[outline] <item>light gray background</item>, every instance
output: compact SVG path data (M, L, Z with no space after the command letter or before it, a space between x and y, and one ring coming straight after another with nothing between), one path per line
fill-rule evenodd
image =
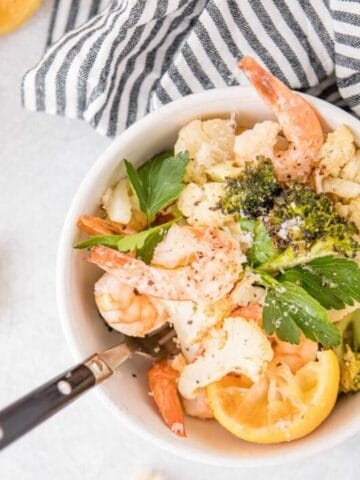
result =
M98 155L111 142L92 131L85 123L23 111L20 104L20 81L23 73L39 60L44 45L51 2L45 2L40 12L21 30L0 40L0 408L69 366L73 363L59 324L55 295L55 263L58 240L64 217L79 183ZM142 472L152 470L162 472L167 480L232 480L236 479L257 480L314 480L354 480L359 478L360 435L327 452L300 462L277 467L261 467L254 469L227 469L210 467L185 461L146 443L119 424L103 406L93 392L89 393L57 416L0 454L0 480L99 480L131 480Z

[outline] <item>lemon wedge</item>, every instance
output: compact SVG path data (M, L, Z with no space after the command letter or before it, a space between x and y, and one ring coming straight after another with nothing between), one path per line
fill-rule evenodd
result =
M9 33L19 27L23 23L31 17L40 6L41 0L0 0L0 35L3 35Z
M229 375L207 387L208 398L215 417L221 425L238 437L249 442L267 444L284 442L300 438L308 434L318 427L331 412L337 399L340 373L337 357L333 351L329 350L318 353L318 360L310 362L293 374L286 364L270 366L267 374L255 383L251 383L248 379Z

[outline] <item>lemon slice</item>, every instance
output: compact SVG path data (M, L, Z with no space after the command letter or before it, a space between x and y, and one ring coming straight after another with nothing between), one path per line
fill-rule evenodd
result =
M318 427L332 411L337 398L339 383L339 366L337 358L333 351L329 350L320 353L317 361L310 362L293 374L287 365L283 364L270 367L266 375L254 384L241 377L227 376L221 380L208 386L207 393L215 417L221 425L238 437L244 440L256 443L267 444L288 441L303 437Z
M14 30L28 19L40 6L41 0L0 0L0 35L6 34Z

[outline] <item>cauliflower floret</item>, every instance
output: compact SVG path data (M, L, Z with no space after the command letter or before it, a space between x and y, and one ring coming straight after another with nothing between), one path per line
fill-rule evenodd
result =
M360 197L359 197L350 201L350 202L347 206L346 204L347 210L347 216L350 220L354 222L356 226L360 229Z
M194 159L190 159L188 164L186 170L184 178L184 183L196 182L196 183L200 185L205 183L207 180L206 170L205 166L200 164Z
M319 156L320 160L319 164L319 168L321 175L328 176L338 177L342 168L354 157L355 151L354 138L349 128L345 125L341 125L334 131L328 134L326 141L322 147Z
M108 188L102 198L102 205L108 216L110 220L124 224L128 224L131 218L132 212L130 197L128 189L128 183L126 179L122 179L112 188Z
M339 178L328 177L323 180L322 185L322 191L325 193L331 193L340 197L348 199L357 197L360 193L360 184L345 179Z
M178 202L178 208L187 219L189 225L221 227L232 219L231 215L224 215L221 210L219 204L224 192L224 184L215 182L209 182L201 186L191 183L185 187L180 196Z
M255 274L250 270L246 270L244 276L235 286L233 290L230 295L231 302L234 308L242 306L244 307L250 304L258 304L263 305L265 301L266 293L266 289L253 284L260 280L260 276Z
M347 218L349 214L349 208L347 204L344 204L340 202L337 202L334 204L337 214L345 218Z
M176 153L186 150L189 152L190 159L184 180L186 182L206 183L206 178L207 168L222 162L231 162L233 159L233 150L235 137L233 128L229 120L216 119L203 121L199 120L194 120L181 129L176 143L174 148Z
M136 231L140 231L146 227L147 223L145 214L140 211L138 201L136 197L130 191L127 179L121 179L115 186L106 190L101 200L103 209L105 210L110 220L123 224Z
M360 196L352 199L347 203L345 204L341 202L336 202L335 205L336 212L342 217L346 218L353 222L360 231Z
M186 348L192 345L196 345L198 350L200 345L199 343L208 330L221 323L226 316L230 313L232 309L231 304L229 299L225 298L216 302L209 304L196 304L191 301L176 301L162 300L165 302L169 316L169 320L173 325L176 332L181 347L184 351L184 355L189 359L189 352Z
M270 121L265 121L256 124L252 129L246 130L235 138L234 153L235 151L235 164L240 167L244 167L245 163L253 160L258 156L263 156L271 158L273 154L274 147L276 143L278 135L281 129L280 125L276 122Z
M236 178L242 173L243 169L238 167L236 167L229 163L222 162L222 163L217 164L206 168L206 173L210 180L217 182L225 182L229 178Z
M203 143L198 152L197 157L198 162L207 165L212 165L226 161L233 161L233 153L235 137L233 126L229 120L217 119L202 121L202 129L204 133L204 136L207 140Z
M344 167L341 172L340 176L345 179L354 181L355 182L360 183L360 150L357 150L357 151L354 156Z
M273 356L271 345L265 334L257 324L239 317L227 317L224 322L223 331L219 332L221 339L224 335L223 345L220 348L216 341L208 345L203 355L190 364L185 367L180 375L178 386L181 395L186 398L194 398L199 388L204 387L211 383L220 379L229 373L234 372L238 374L244 374L255 382L266 369Z
M343 361L341 371L341 381L340 383L341 391L346 393L354 391L356 392L360 390L360 354L353 352L351 348L346 344L345 352L343 356Z

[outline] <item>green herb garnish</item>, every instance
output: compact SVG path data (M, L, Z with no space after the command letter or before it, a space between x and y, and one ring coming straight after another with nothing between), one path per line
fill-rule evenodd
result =
M263 327L268 334L276 333L281 340L296 344L299 344L301 331L308 338L314 341L320 342L325 348L339 344L340 340L340 334L337 328L329 321L327 311L318 301L307 293L304 289L297 285L288 281L280 282L267 274L261 273L262 279L268 290L267 292L263 314Z
M136 252L136 256L148 264L150 263L153 256L153 253L156 246L164 237L170 227L174 224L176 220L157 226L151 228L132 235L128 235L124 236L120 235L98 236L92 236L89 240L76 244L75 248L79 249L90 248L97 245L104 245L125 252L134 251Z
M287 270L284 274L279 277L280 281L294 282L298 284L327 309L341 309L348 305L353 306L355 301L360 302L360 270L356 262L349 259L330 256L326 256L312 260L306 264Z
M148 226L155 214L179 196L184 187L183 180L185 173L186 167L189 161L189 156L187 151L173 155L173 152L164 152L156 156L137 169L128 161L124 160L126 170L131 187L139 202L139 206L141 210L146 215Z
M83 249L90 248L97 245L101 245L116 249L118 248L118 242L125 236L117 235L98 235L94 236L91 236L88 240L78 243L74 245L74 248L79 249Z
M249 232L253 235L253 242L251 247L246 252L247 258L251 266L255 267L263 263L268 261L278 255L278 250L274 246L272 240L268 234L266 228L261 220L241 219L239 221L242 231Z

